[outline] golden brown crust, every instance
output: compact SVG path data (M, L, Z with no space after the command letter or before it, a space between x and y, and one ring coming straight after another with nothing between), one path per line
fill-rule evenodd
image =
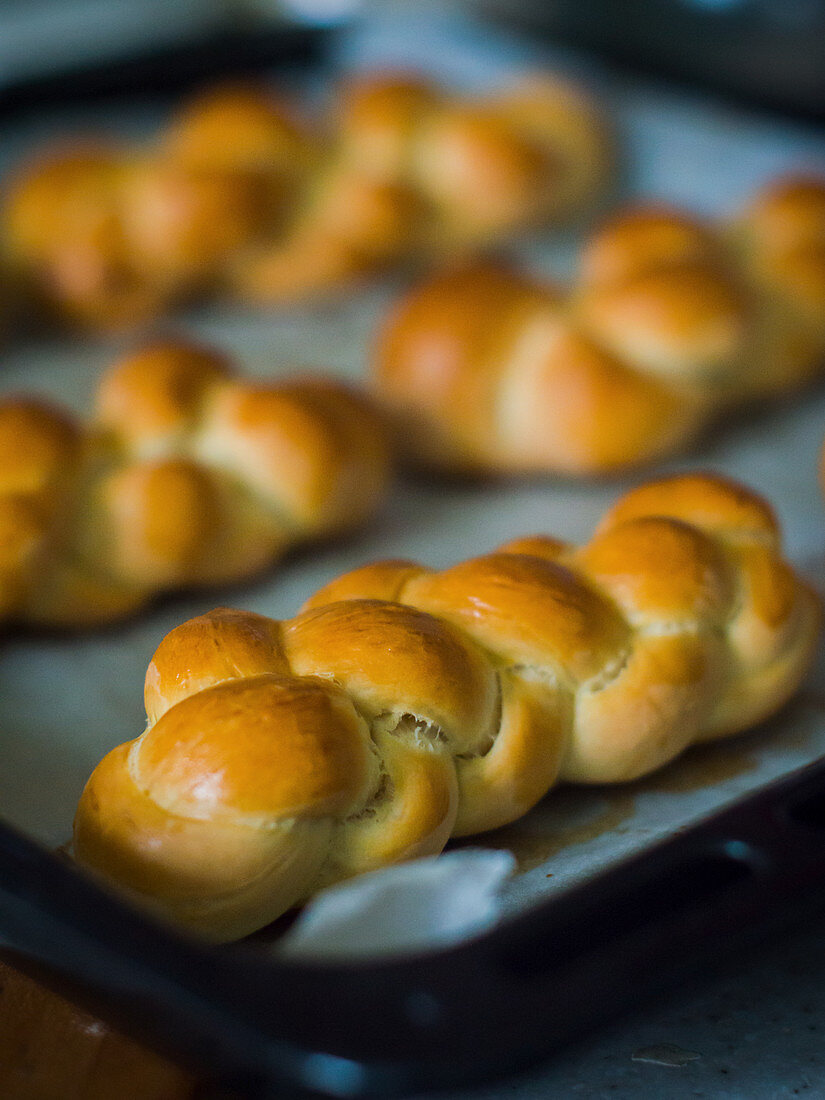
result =
M308 610L283 627L283 647L290 669L299 676L328 676L330 667L334 668L335 681L342 686L362 714L373 720L398 714L397 685L404 684L404 713L412 719L437 725L455 753L474 752L489 737L499 700L494 676L483 657L445 622L407 606L375 600L348 600Z
M280 643L280 628L274 621L262 616L221 607L183 624L168 634L157 648L146 674L144 700L149 721L154 723L175 703L204 689L230 680L261 676L270 673L287 673L289 668Z
M343 600L366 599L396 601L410 579L429 571L416 563L401 559L376 562L353 570L336 578L321 588L304 603L304 611Z
M0 494L34 496L48 495L78 461L80 448L80 432L70 416L60 409L36 398L8 396L0 406Z
M158 805L183 817L217 817L263 819L301 815L324 817L337 812L346 817L362 799L371 778L371 757L361 724L344 694L311 678L264 676L226 682L192 695L170 708L141 740L130 766L138 786L151 792ZM190 736L193 729L201 730L199 738Z
M759 240L761 246L771 250L781 251L807 245L813 242L825 243L825 195L820 177L790 176L770 185L757 194L745 211L744 221L751 235Z
M131 354L124 355L108 368L98 385L95 397L95 419L102 428L111 432L133 449L144 447L150 450L186 435L203 414L206 396L214 387L232 375L227 356L195 344L167 340L147 344Z
M579 278L566 295L513 272L478 264L434 277L400 299L381 328L373 358L374 390L396 420L412 462L450 470L599 474L647 461L678 449L722 410L738 402L794 389L819 374L825 359L825 181L780 181L764 191L731 225L714 227L662 207L644 207L614 216L583 249Z
M411 189L358 173L347 163L326 166L305 196L280 236L240 255L227 276L237 296L261 304L293 303L338 294L419 251L420 199Z
M592 288L610 286L654 272L662 267L676 264L689 266L719 259L721 250L712 229L687 216L683 211L661 205L648 205L617 213L584 243L579 261L579 275L585 285Z
M236 82L216 85L196 94L183 104L170 121L162 140L166 152L173 161L193 169L263 172L272 174L279 170L294 173L313 161L315 150L305 125L294 117L291 106L268 93L266 89L251 83Z
M79 627L129 614L164 589L241 580L267 567L291 544L346 529L367 519L383 496L389 476L389 457L381 421L365 400L340 383L319 378L256 384L234 377L227 359L213 351L181 342L155 342L115 363L100 382L95 417L86 427L41 403L12 398L0 403L0 527L4 532L0 564L0 615L17 621Z
M82 446L80 429L64 411L36 399L10 397L0 404L0 617L14 615L25 600L28 592L38 585L48 550L53 513L71 485L81 460Z
M415 577L405 585L401 598L472 633L481 644L502 654L510 662L536 667L552 666L554 674L577 681L591 677L603 666L606 654L621 651L628 642L627 627L613 608L564 565L527 556L497 553L463 562L444 571Z
M48 256L57 242L73 239L95 225L105 226L112 193L120 174L122 157L120 150L100 143L76 142L75 147L61 146L42 154L25 171L21 170L12 178L4 196L3 215L6 243L12 258L20 261L27 258L39 259Z
M438 250L476 245L501 235L566 216L591 202L612 159L604 123L591 101L577 88L538 73L504 90L464 100L412 76L372 74L345 87L339 111L344 159L372 177L411 188L422 197L428 213L420 232Z
M344 83L339 91L338 124L347 159L369 175L381 178L395 178L403 173L411 140L422 116L443 107L445 97L443 92L427 80L414 74L375 72L357 76Z
M728 563L716 542L695 526L671 518L649 515L610 526L578 552L577 561L600 586L609 590L630 623L651 617L671 623L701 618L711 623L724 621L732 606L734 590Z
M401 301L378 333L375 366L375 387L386 408L399 417L402 447L436 465L472 468L483 461L483 454L495 432L495 413L500 385L501 365L515 334L535 316L542 316L553 308L552 293L488 264L441 273Z
M373 563L337 579L310 599L298 617L281 623L248 613L220 610L182 624L162 641L146 676L147 733L106 757L91 778L79 805L74 843L80 860L143 899L217 939L250 932L324 884L385 864L440 851L450 835L466 835L503 825L529 810L558 781L603 783L634 779L669 761L691 743L734 734L769 716L793 694L811 661L820 626L819 600L781 557L777 525L768 504L739 484L707 475L682 475L638 487L616 504L591 542L578 549L542 535L515 540L499 551L435 572L405 561Z
M530 536L523 536L510 540L496 549L498 553L523 555L539 558L550 561L557 561L565 553L571 549L569 544L552 536L544 535L534 535Z
M523 343L516 350L510 377L498 380L498 414L490 437L496 441L492 448L477 447L475 467L532 472L554 471L576 475L608 471L660 457L689 439L704 416L704 403L692 393L678 391L656 378L629 369L623 361L583 333L571 328L557 317L536 318L533 327L525 330Z
M601 532L635 518L657 516L691 522L712 533L734 538L739 536L776 545L779 537L779 529L774 511L766 500L739 483L720 474L689 473L675 475L643 484L627 493L606 515L599 526Z

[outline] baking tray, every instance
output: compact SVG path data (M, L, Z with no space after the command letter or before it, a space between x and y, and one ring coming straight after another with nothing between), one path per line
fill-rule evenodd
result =
M484 1080L521 1068L665 986L704 973L825 901L825 861L821 858L825 818L825 765L821 762L774 783L699 824L641 852L554 899L536 903L491 932L453 948L394 960L317 964L274 961L254 946L207 948L157 925L102 891L48 851L5 827L0 827L0 921L12 960L163 1051L191 1064L216 1087L255 1098L396 1096Z
M246 1091L313 1090L330 1096L380 1094L476 1079L536 1057L659 982L713 958L770 914L779 918L784 900L816 899L823 872L820 802L825 741L825 662L821 657L798 697L774 721L734 741L698 748L655 776L625 787L559 790L519 822L480 841L512 849L521 869L504 894L506 918L496 930L464 946L414 960L338 966L278 962L251 945L214 951L180 939L109 899L48 852L66 841L81 786L103 752L143 728L142 679L152 652L168 629L220 602L280 617L292 616L309 593L341 571L375 557L414 557L439 567L523 534L546 531L574 541L587 539L606 506L648 472L597 482L402 483L372 527L346 542L295 555L261 581L233 589L168 598L133 622L81 637L11 637L0 645L0 808L12 828L0 834L0 929L9 946L67 976L122 1026L226 1076L242 1075ZM710 215L732 211L759 183L788 168L825 166L825 134L802 126L781 125L700 99L616 81L606 86L625 150L624 191L670 199ZM747 481L771 498L783 523L789 558L822 589L825 516L815 471L825 428L825 391L820 387L792 400L737 417L706 436L692 453L655 469L658 474L702 465ZM332 305L263 316L216 308L181 318L178 329L227 348L255 375L270 376L307 364L358 379L374 328L399 286L386 283ZM84 410L99 371L119 349L118 341L70 341L41 336L3 350L0 392L35 389ZM530 267L562 275L570 268L573 236L522 242L517 253ZM470 86L505 75L476 45L454 68ZM108 109L96 118L124 130L152 128L145 111ZM8 134L7 155L22 149L34 136L34 125ZM38 135L56 127L55 119L40 118Z

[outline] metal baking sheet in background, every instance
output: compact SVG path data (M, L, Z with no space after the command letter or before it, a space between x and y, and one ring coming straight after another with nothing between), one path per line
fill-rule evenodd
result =
M74 806L89 772L108 749L143 729L142 683L145 668L162 636L176 624L219 603L240 606L278 617L290 617L312 591L341 571L377 557L404 555L441 567L521 534L549 532L574 541L587 540L602 512L624 489L649 475L700 466L719 470L752 484L773 501L783 525L789 557L821 589L825 578L825 512L817 479L818 455L825 432L825 390L820 387L788 401L731 419L677 461L592 484L552 480L482 484L403 482L373 526L343 543L307 549L248 586L162 599L147 613L120 626L84 636L4 639L0 648L0 805L4 817L50 846L62 844L69 837ZM513 910L591 874L825 752L825 663L822 659L798 698L768 725L735 740L695 750L649 779L615 789L564 789L553 792L527 818L476 843L510 847L521 870L508 889L507 904ZM623 154L623 194L660 197L714 216L732 212L757 186L778 173L799 168L825 168L825 135L812 128L758 116L708 100L601 75L599 83L616 118ZM216 343L238 357L242 368L260 377L277 376L300 366L321 367L355 380L361 376L376 325L401 284L371 288L337 304L262 315L216 307L180 318L176 330ZM6 345L1 354L0 392L36 391L85 410L100 371L126 342L47 338ZM454 79L475 87L504 78L527 57L471 36L449 54L428 50L427 40L399 35L404 50L391 57L371 52L369 41L348 40L341 64L400 63L444 71L448 59ZM529 240L519 248L523 259L535 269L562 276L570 270L575 236L567 233L551 241ZM108 109L94 121L133 132L152 128L146 111ZM55 119L41 118L29 129L9 134L5 149L17 155L38 134L57 128Z

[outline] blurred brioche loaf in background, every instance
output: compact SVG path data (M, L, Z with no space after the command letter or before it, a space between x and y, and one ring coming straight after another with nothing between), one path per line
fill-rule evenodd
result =
M85 138L57 143L19 167L7 183L0 210L7 261L38 307L70 322L110 329L137 324L192 298L216 293L275 305L337 290L390 265L476 251L509 235L568 219L588 208L605 185L611 160L605 122L591 98L573 86L543 74L488 96L460 97L421 79L373 73L344 85L328 117L299 110L255 84L226 84L204 91L181 106L153 142L134 146Z
M103 328L128 327L158 315L195 295L216 292L223 279L228 258L269 231L313 166L318 150L309 130L293 119L284 105L255 86L226 85L201 94L182 106L153 145L131 146L89 138L63 139L18 168L7 184L1 210L9 263L41 307L67 321Z
M0 620L43 626L80 627L107 622L135 611L162 590L231 583L262 571L294 544L338 534L371 517L385 495L390 470L381 421L367 401L338 382L318 377L262 383L236 377L226 356L191 344L168 341L149 345L115 363L100 380L94 413L87 423L43 401L23 396L0 400Z
M670 454L686 443L723 410L741 402L788 393L820 374L825 366L825 180L788 177L766 187L733 219L713 226L667 207L645 206L614 215L582 248L578 279L564 290L489 264L473 264L436 275L401 297L379 332L372 368L374 392L404 427L399 433L415 463L447 470L599 474Z

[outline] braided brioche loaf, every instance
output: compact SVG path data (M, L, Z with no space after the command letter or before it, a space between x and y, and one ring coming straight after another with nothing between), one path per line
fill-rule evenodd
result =
M297 617L284 623L240 611L218 610L183 623L163 639L146 673L145 696L149 725L142 737L115 749L95 768L80 801L75 823L75 852L79 861L190 926L222 940L253 931L326 884L382 865L440 851L449 837L495 828L525 813L558 781L605 783L634 779L666 763L692 743L731 735L764 719L790 698L810 662L819 627L819 601L781 557L777 524L766 502L732 482L690 474L644 485L617 502L590 543L578 549L548 537L524 538L438 573L407 561L379 562L346 574L316 594Z
M315 378L264 385L236 379L223 356L188 344L168 342L149 346L115 364L101 380L93 419L86 426L62 411L34 399L12 398L0 402L0 619L43 625L82 626L105 622L132 612L164 589L233 582L262 570L294 543L332 534L362 522L375 510L387 486L389 463L380 421L364 401L340 384Z
M575 88L541 77L499 95L465 102L421 81L373 77L344 87L338 117L313 127L298 121L285 105L258 88L234 85L217 87L187 102L154 144L141 150L90 143L49 153L14 179L3 204L3 228L11 263L46 305L70 320L107 327L130 324L152 316L193 295L220 292L267 302L294 300L337 287L394 262L459 248L477 247L512 231L566 217L586 206L602 186L608 161L602 123L594 106Z
M579 474L601 473L673 452L729 404L791 390L818 374L825 364L825 181L796 179L779 182L758 195L734 222L714 228L674 211L647 207L616 217L584 247L579 280L567 294L489 265L442 274L410 293L395 307L379 337L374 366L375 389L384 404L402 420L412 459L426 465L455 470L546 471Z

